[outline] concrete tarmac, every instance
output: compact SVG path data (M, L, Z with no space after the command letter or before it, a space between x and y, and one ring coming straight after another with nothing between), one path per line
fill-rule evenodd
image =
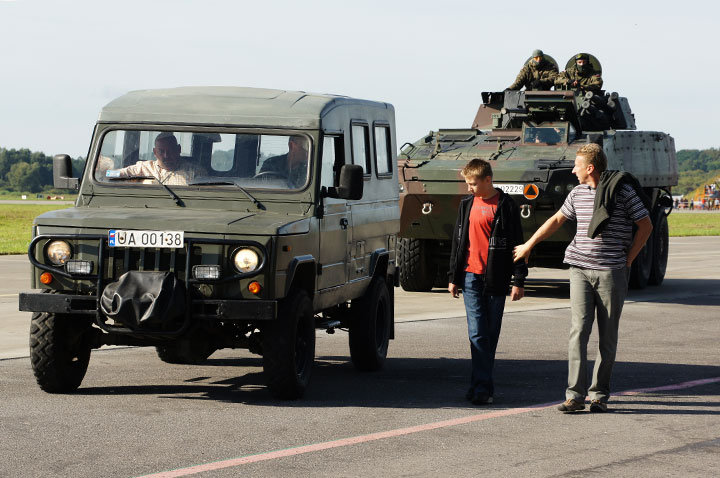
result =
M524 300L507 304L497 357L495 403L488 407L474 407L463 398L469 379L469 355L463 300L454 300L445 292L409 293L396 289L396 333L384 370L373 373L356 373L349 361L346 333L317 333L317 356L312 382L304 399L292 402L275 401L263 386L261 358L246 351L217 351L204 366L187 366L162 364L152 348L105 348L93 352L89 370L79 391L66 395L49 395L36 387L27 355L29 314L17 312L17 292L28 288L29 265L23 256L0 256L0 434L0 476L138 476L168 472L154 476L294 476L580 476L592 474L647 476L706 476L718 473L720 459L720 237L671 238L668 270L664 285L630 293L623 313L609 414L563 414L553 409L564 397L569 320L567 271L532 269ZM593 360L597 346L595 329L588 349Z

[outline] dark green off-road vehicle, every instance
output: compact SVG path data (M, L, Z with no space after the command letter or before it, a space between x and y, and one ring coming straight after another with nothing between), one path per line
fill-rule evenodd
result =
M20 294L20 310L33 312L30 338L32 366L39 386L47 392L73 392L84 378L92 349L105 345L154 346L165 363L199 364L220 348L245 348L262 355L267 384L274 395L287 399L302 396L310 378L315 351L315 329L348 328L351 360L358 369L375 370L382 366L394 331L393 288L397 281L395 253L399 219L394 108L389 104L329 95L233 87L196 87L131 92L109 103L100 113L82 179L71 177L68 155L54 157L55 186L80 189L75 207L44 214L35 219L29 253L33 291Z

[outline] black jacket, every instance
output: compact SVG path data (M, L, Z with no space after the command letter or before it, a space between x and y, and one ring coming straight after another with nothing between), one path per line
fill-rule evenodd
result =
M488 254L484 293L492 295L506 295L512 277L514 277L513 286L524 287L524 280L528 273L527 264L523 261L513 262L513 248L517 245L524 243L519 208L509 196L498 189L499 196L497 210L493 221ZM448 276L449 282L463 288L469 248L469 218L474 196L469 195L461 200L452 239L452 245Z
M594 202L593 213L588 229L587 234L589 238L594 238L601 233L608 223L615 206L615 197L618 190L621 185L626 183L630 185L636 192L648 211L650 211L650 200L643 190L637 179L631 173L612 170L606 170L601 174L597 188Z

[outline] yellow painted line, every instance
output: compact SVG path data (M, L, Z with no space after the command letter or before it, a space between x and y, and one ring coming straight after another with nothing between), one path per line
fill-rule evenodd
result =
M14 294L0 294L0 297L16 297L20 294L16 293Z

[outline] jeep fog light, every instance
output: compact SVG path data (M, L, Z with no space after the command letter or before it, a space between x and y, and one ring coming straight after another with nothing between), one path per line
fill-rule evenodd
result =
M93 261L73 260L68 260L65 265L66 272L73 274L91 274L93 267Z
M68 261L67 260L71 258L72 254L70 246L66 241L57 240L49 243L46 249L46 257L55 265L61 265Z
M250 249L245 248L237 251L234 256L234 263L235 267L239 272L244 273L253 271L257 268L259 261L259 257L257 253Z
M219 279L221 276L221 269L219 265L194 265L192 271L193 277L197 279Z

